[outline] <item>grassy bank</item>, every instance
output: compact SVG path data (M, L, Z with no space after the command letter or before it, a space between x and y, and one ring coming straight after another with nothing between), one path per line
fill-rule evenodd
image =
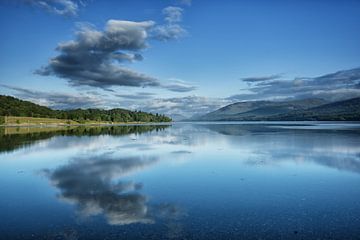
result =
M78 125L102 124L128 124L145 123L143 122L119 122L99 121L94 121L90 120L78 121L64 119L48 118L44 118L24 117L20 117L8 116L4 117L2 116L0 120L0 126L53 126L51 125L57 126Z
M62 126L58 125L60 126L55 126L51 127L47 126L33 126L25 127L27 126L19 127L3 127L1 132L0 130L0 135L6 135L23 134L42 133L54 132L63 131L68 131L73 129L77 127L78 126ZM1 136L0 138L1 140Z
M62 119L44 118L23 117L21 117L5 116L7 117L3 117L3 125L62 125L79 124L79 123L75 121Z

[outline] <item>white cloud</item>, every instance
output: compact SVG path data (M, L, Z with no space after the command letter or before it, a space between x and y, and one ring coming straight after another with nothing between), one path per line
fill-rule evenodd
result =
M66 0L21 0L24 2L31 5L45 10L51 13L52 13L63 16L68 16L72 17L77 15L79 10L79 4L84 7L85 3L84 1Z

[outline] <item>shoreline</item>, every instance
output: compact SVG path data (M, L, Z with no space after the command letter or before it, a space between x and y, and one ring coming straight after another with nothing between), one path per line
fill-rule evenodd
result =
M317 123L332 124L330 123L355 124L360 124L360 121L337 121L335 120L319 121L301 120L297 121L293 120L291 121L182 121L160 122L130 122L108 123L84 123L70 124L56 123L50 124L52 123L38 124L34 123L26 124L0 124L0 128L20 128L24 127L28 128L35 127L33 128L52 127L94 127L129 126L135 126L158 125L172 125L178 123L206 124L232 124L248 124L271 123L275 124L296 123L313 124Z
M170 125L174 123L175 122L126 122L122 123L93 123L65 124L0 124L0 127L9 127L13 128L18 127L68 127L93 126L102 126L100 127L109 126L133 126L140 125L138 126L145 125Z

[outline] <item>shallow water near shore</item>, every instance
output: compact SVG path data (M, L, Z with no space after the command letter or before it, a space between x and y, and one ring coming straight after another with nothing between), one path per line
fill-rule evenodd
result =
M219 123L203 122L199 123L176 123L172 125L164 125L93 127L79 127L56 129L49 131L17 131L0 128L0 239L360 239L360 123L285 122L223 122Z

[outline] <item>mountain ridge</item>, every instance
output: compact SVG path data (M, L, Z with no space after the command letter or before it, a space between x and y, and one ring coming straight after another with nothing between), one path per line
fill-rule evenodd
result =
M264 121L268 120L272 121L301 120L360 120L360 98L355 98L334 102L327 102L326 100L318 98L313 98L311 99L306 99L287 101L256 101L240 102L231 104L214 111L206 114L196 119L198 121Z

